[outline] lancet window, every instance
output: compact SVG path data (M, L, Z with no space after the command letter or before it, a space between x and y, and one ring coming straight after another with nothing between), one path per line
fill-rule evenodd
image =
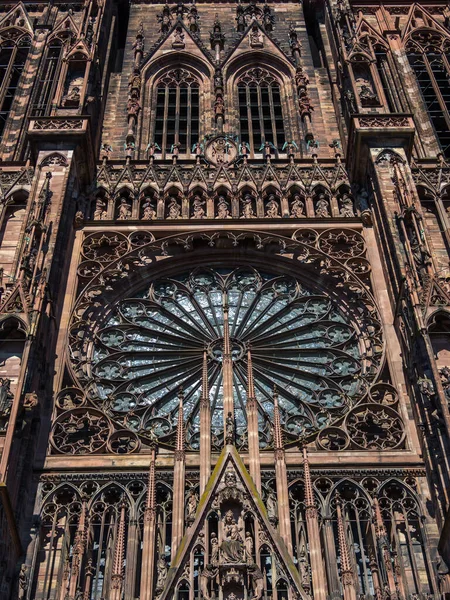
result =
M443 152L446 157L450 157L450 84L449 80L450 70L450 45L444 43L440 35L429 32L416 31L414 35L414 42L410 41L407 47L407 51L409 62L416 76L426 108Z
M52 102L55 96L58 78L58 74L60 69L62 51L63 47L62 43L59 39L55 38L51 40L47 49L44 61L37 84L32 107L32 116L46 116L50 114Z
M245 72L239 79L238 84L239 109L241 141L249 144L252 153L258 153L265 142L271 142L280 152L285 141L285 137L280 84L276 78L264 68L255 67Z
M163 154L171 152L176 148L179 153L190 153L193 145L199 141L200 115L200 88L198 79L189 71L185 69L180 68L169 71L159 79L156 91L156 107L154 140L162 150Z
M16 42L11 41L7 41L2 44L0 48L0 136L2 135L11 110L22 72L27 58L31 43L30 37L25 35Z

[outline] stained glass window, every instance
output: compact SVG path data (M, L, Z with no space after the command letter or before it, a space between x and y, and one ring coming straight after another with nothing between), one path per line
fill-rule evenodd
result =
M213 433L220 439L223 427L223 394L222 371L225 306L229 315L229 329L233 366L235 417L238 436L246 437L246 409L247 355L249 347L252 355L262 445L269 442L273 413L273 386L278 388L280 406L288 435L294 439L322 428L349 410L362 385L359 343L357 334L348 318L326 294L311 290L292 277L270 275L253 269L244 268L235 270L196 270L179 277L157 281L141 293L120 302L104 327L97 332L92 359L92 367L99 401L107 405L109 414L143 435L155 434L163 439L175 422L178 406L177 392L181 385L185 393L184 407L189 444L194 448L198 447L199 409L203 355L207 355Z

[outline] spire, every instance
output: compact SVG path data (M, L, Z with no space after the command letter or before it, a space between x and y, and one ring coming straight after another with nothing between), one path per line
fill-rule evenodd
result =
M120 600L122 593L123 571L123 567L125 544L125 517L126 503L123 497L120 506L120 514L116 540L112 574L112 592L110 596L110 600Z
M305 503L306 509L315 509L315 503L312 485L310 470L309 461L306 444L303 447L303 462L304 472L305 494Z
M274 447L275 451L284 449L284 444L281 426L280 414L279 410L278 399L278 395L276 386L275 385L273 390L274 412Z
M255 393L253 373L252 355L251 354L250 345L248 345L247 348L247 403L251 399L256 399Z
M202 376L202 394L201 396L202 400L209 403L209 396L208 373L208 369L207 352L205 348L203 355Z
M153 447L151 452L151 456L149 468L148 480L148 484L146 504L146 510L151 516L154 512L156 507L156 500L155 477L155 448Z
M382 516L380 507L377 498L374 498L373 505L375 520L375 530L377 538L385 540L387 539L387 533L384 524Z
M233 366L231 352L231 348L229 326L229 308L226 294L224 291L223 296L223 351L222 376L223 374L223 411L224 429L225 437L227 434L227 421L228 423L228 430L229 428L229 416L234 414L233 381Z
M338 538L341 572L342 582L344 589L344 600L349 600L353 597L352 590L354 594L354 582L353 571L351 565L349 552L342 511L341 497L336 493L336 504L337 520ZM346 594L346 589L351 593Z
M184 396L183 389L180 387L178 394L179 402L178 416L176 436L176 441L175 460L182 460L184 457L185 444L184 425L183 404Z

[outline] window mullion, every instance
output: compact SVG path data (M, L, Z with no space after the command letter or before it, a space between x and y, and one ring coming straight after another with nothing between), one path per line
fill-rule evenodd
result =
M271 119L271 123L273 139L273 143L276 149L278 147L277 133L276 126L275 115L273 99L273 94L272 87L270 84L268 87L268 92L270 111Z
M181 86L177 85L176 90L176 98L175 119L175 143L179 143L179 138L180 116L180 87Z
M261 135L261 141L262 145L264 143L266 138L264 124L264 119L262 101L261 87L259 83L257 87L258 107L258 112L260 125Z
M246 91L247 111L248 117L249 133L249 137L250 151L253 156L255 152L254 148L253 137L253 130L252 111L251 107L250 88L247 84L246 86Z
M425 67L427 71L434 91L439 104L448 127L450 128L450 115L449 115L438 85L437 84L431 67L428 58L426 54L423 55L424 63Z
M186 154L189 155L194 141L191 136L192 129L191 126L192 107L191 98L192 94L191 93L191 86L188 86L187 91L187 121L186 125L187 129L186 134Z
M12 76L12 72L13 66L15 62L17 53L17 44L15 44L14 48L11 54L9 61L2 84L0 88L0 111L2 110L6 95L9 88L10 83Z
M169 95L170 91L169 86L165 86L164 108L164 112L163 135L163 144L162 148L163 154L163 158L165 158L167 146L168 126L168 115Z

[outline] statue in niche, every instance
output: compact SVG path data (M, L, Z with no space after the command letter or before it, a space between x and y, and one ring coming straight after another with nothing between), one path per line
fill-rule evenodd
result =
M192 217L198 219L202 219L206 217L205 211L203 207L206 203L199 195L195 195L193 201L193 210Z
M177 202L176 198L172 195L169 200L168 211L168 219L177 219L181 218L181 210L180 206Z
M231 412L229 412L227 417L226 419L226 423L225 440L227 444L232 444L234 443L235 435L235 429L234 420ZM225 481L228 486L227 479L227 474L225 477Z
M242 219L251 218L256 218L252 206L253 197L248 193L246 193L242 201L242 210L241 217Z
M229 207L229 206L224 196L219 196L218 200L217 211L216 219L228 219L232 218L230 214Z
M254 563L248 565L247 569L250 576L253 595L251 596L251 600L259 600L262 598L264 590L264 580L262 572L260 568Z
M267 495L266 502L267 511L269 519L272 523L276 523L278 519L277 501L274 490L270 488Z
M106 217L106 204L101 198L97 198L96 203L95 211L93 216L94 220L104 220Z
M353 201L351 197L348 193L344 193L341 200L340 216L345 217L355 217L355 215L353 207Z
M222 562L227 563L242 563L244 551L242 539L240 534L240 530L234 518L232 511L230 510L225 514L224 521L224 528L225 540L222 542L220 547Z
M131 216L131 206L127 201L126 197L121 197L119 207L119 212L118 219L121 220L128 220Z
M295 194L291 205L290 217L293 218L300 218L305 217L305 211L304 213L305 206L299 194Z
M143 210L143 219L146 220L152 220L156 219L157 215L155 208L155 207L152 203L150 197L146 197L142 206Z
M262 47L263 45L263 40L262 33L258 26L255 24L252 28L250 34L249 33L250 42L250 46L253 48L258 47Z
M359 95L361 102L363 106L370 106L378 104L379 102L378 96L376 94L373 90L369 82L365 82L360 86L359 91Z
M157 577L156 586L155 590L158 595L163 591L167 577L168 572L166 560L164 556L160 556L157 562Z
M279 210L279 206L275 196L274 194L271 194L266 205L266 216L270 218L280 218Z
M81 90L83 86L84 80L84 76L77 75L73 74L71 77L69 73L69 77L66 86L67 92L63 97L61 105L66 108L76 108L79 106L81 97Z
M18 577L19 587L19 594L18 598L21 599L25 598L28 587L28 568L26 564L22 564L20 570Z
M299 561L299 571L303 588L310 588L310 581L309 570L307 561L305 551L306 550L302 549L300 554Z
M161 33L166 33L168 32L171 25L171 18L170 9L168 5L166 4L163 9L162 14L158 16L158 20L160 24L160 29Z
M11 380L7 378L0 378L0 414L4 415L9 414L10 409L12 404L13 395L10 389Z
M199 20L198 12L195 6L192 6L189 11L188 16L189 29L193 32L197 32L199 28L198 27L198 18Z
M330 217L329 208L329 204L324 194L320 194L316 206L316 216L320 218L323 218Z
M251 534L248 530L245 535L245 540L244 544L245 548L245 557L247 564L249 564L253 563L253 558L254 544L253 539Z
M192 522L195 520L195 516L198 504L198 498L196 494L194 489L190 489L186 506L186 522Z
M213 566L217 566L219 562L219 545L216 533L212 531L210 541L211 545L210 560L210 564Z

